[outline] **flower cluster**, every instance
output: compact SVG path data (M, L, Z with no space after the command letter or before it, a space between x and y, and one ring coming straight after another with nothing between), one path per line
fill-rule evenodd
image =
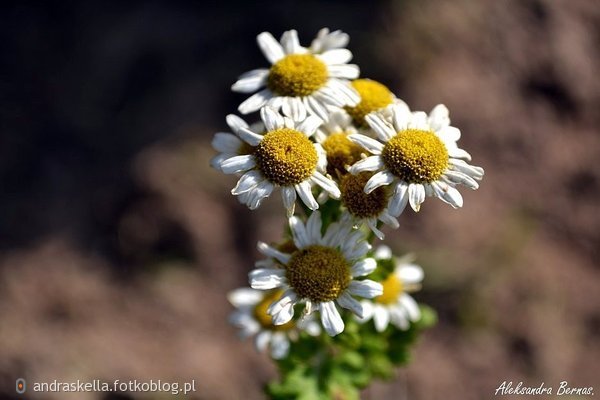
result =
M255 69L242 74L232 87L232 91L251 94L237 109L242 115L259 112L260 120L251 125L236 115L228 115L226 120L231 132L216 134L211 145L220 153L211 160L212 167L226 174L236 175L239 181L230 192L253 211L278 190L288 219L289 234L279 242L270 244L259 242L258 250L265 256L248 275L251 288L236 289L228 298L236 310L230 319L244 337L254 335L258 350L269 348L274 359L286 358L293 344L302 337L336 336L343 332L347 325L367 326L372 319L374 331L381 333L391 330L406 331L421 318L421 308L408 293L419 289L424 271L406 258L395 259L387 246L372 249L373 240L384 239L383 224L394 229L399 227L398 219L407 206L417 213L427 197L437 198L455 208L462 207L463 199L458 189L460 185L476 190L484 173L482 168L470 164L471 156L457 144L462 132L450 125L449 110L440 103L429 112L413 111L381 82L359 77L359 67L350 63L353 55L346 47L350 38L344 32L322 29L308 47L301 46L296 30L286 31L278 42L268 31L257 36L257 43L271 67Z

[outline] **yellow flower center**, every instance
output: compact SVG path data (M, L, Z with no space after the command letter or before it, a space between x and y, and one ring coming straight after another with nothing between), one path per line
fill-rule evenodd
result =
M374 217L380 214L386 208L389 197L385 187L379 187L367 195L364 191L365 185L373 174L368 172L363 172L356 175L348 174L343 177L340 184L341 196L342 202L351 214L359 218L363 218Z
M353 164L361 159L362 148L348 139L346 133L341 132L339 133L334 133L327 137L325 141L322 144L327 154L327 162L328 160L327 172L333 176L342 175L347 173L346 167Z
M392 273L381 283L383 287L383 294L375 298L376 302L384 304L392 304L398 301L399 296L403 291L403 284L401 280L393 273Z
M276 290L266 294L262 300L257 304L254 309L254 317L260 324L263 328L276 331L285 331L289 330L294 327L294 323L291 321L285 324L281 325L274 325L272 321L272 316L267 313L267 311L271 304L278 300L284 292L281 290Z
M399 132L387 142L384 146L381 156L385 165L392 173L408 183L427 183L435 181L439 179L447 168L449 158L447 149L444 144L433 132L416 129L408 129Z
M267 85L269 89L279 95L283 96L300 97L310 95L324 85L328 78L328 73L326 65L320 60L312 54L290 54L273 64L270 70L267 81Z
M254 151L256 162L258 167L267 179L274 184L282 186L288 186L300 183L310 177L316 168L318 160L318 155L313 143L302 132L287 128L282 128L274 131L267 132Z
M286 277L290 285L299 297L308 299L314 302L325 302L337 299L348 286L351 280L350 269L349 265L341 253L336 249L319 245L313 245L303 249L299 250L292 255L291 259L286 268Z
M352 85L359 94L361 99L360 103L354 107L345 107L346 111L351 115L355 123L361 127L366 127L366 123L363 117L372 112L385 108L393 102L393 95L389 89L384 85L376 81L368 79L358 79L351 82Z

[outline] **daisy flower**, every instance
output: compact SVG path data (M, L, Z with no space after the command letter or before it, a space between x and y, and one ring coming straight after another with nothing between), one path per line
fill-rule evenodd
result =
M316 141L321 144L325 151L327 156L327 172L335 178L347 174L347 169L352 165L361 159L361 157L365 152L363 148L348 139L348 135L358 132L352 123L352 119L346 112L341 109L331 111L328 119L322 124L315 134Z
M364 239L364 235L361 231L353 230L352 225L347 219L330 225L324 235L321 234L321 217L319 212L313 212L304 225L295 215L288 220L296 250L290 253L286 253L259 241L258 249L265 255L276 260L272 267L258 268L248 274L251 288L262 290L280 289L285 291L281 297L271 304L267 312L272 316L274 325L282 325L288 323L294 315L294 305L305 302L305 313L310 315L313 310L319 310L321 322L326 332L333 337L344 330L344 323L335 303L359 316L363 314L362 306L353 296L372 298L383 293L381 284L370 280L357 280L358 277L370 274L376 267L376 260L365 257L371 246Z
M302 321L291 321L282 325L273 325L271 316L266 313L268 306L281 295L282 291L261 291L249 288L240 288L230 292L227 299L236 309L229 318L230 323L240 329L239 336L243 339L255 335L254 343L257 350L263 352L269 348L271 356L275 359L281 359L286 357L289 351L291 340L296 340L300 331L305 331L314 337L320 334L320 325L313 319L306 319Z
M221 163L226 160L236 156L253 154L254 147L240 139L238 134L242 128L247 129L251 129L246 122L236 115L231 114L226 117L226 121L233 133L225 132L219 132L215 134L211 143L212 147L220 153L213 157L210 162L210 165L217 170L221 170Z
M251 209L257 209L265 198L269 197L276 187L281 188L283 203L289 215L293 214L297 194L310 210L316 210L319 206L312 192L312 187L317 184L334 198L339 198L340 192L335 182L323 175L326 165L326 155L320 144L314 143L309 139L321 123L317 117L311 116L300 122L283 117L271 108L265 106L261 111L261 118L265 126L266 133L258 134L245 127L239 127L237 134L246 143L254 149L250 154L238 155L223 160L220 165L223 172L227 174L243 173L231 193Z
M257 36L258 45L267 59L273 65L269 68L256 69L243 74L232 86L233 92L252 93L260 90L242 103L238 109L242 114L254 112L267 105L283 112L283 114L295 120L303 120L308 113L318 116L325 121L328 114L326 107L331 105L340 107L357 105L359 99L358 95L348 83L350 79L356 79L359 74L359 67L353 64L346 64L352 59L352 54L348 49L335 47L342 43L339 34L325 34L313 45L320 51L300 46L296 30L285 31L279 43L269 32L263 32Z
M462 207L463 199L455 185L462 184L472 189L478 189L477 180L481 180L485 171L480 167L469 165L465 160L470 161L471 157L466 151L459 148L456 142L460 137L460 130L451 126L447 108L443 105L437 105L428 116L423 112L411 112L406 105L394 104L391 108L391 118L386 118L379 114L369 114L364 118L377 135L378 141L361 134L351 134L348 138L354 142L361 145L373 155L362 160L352 166L349 172L356 174L366 171L377 171L364 186L365 193L369 193L381 186L393 184L393 194L389 206L390 215L399 216L408 202L417 213L426 196L434 196L455 208Z
M409 323L418 321L421 316L417 302L407 293L418 291L421 287L421 282L423 278L423 271L421 267L415 264L411 263L412 257L408 256L398 259L393 259L390 249L386 246L381 246L376 250L374 257L379 260L389 260L395 263L395 268L382 283L383 287L383 294L375 298L373 302L365 301L362 302L364 313L363 318L357 318L361 323L373 319L375 327L378 332L384 331L390 322L399 329L404 330L409 329Z
M406 104L399 99L390 91L388 87L377 81L369 79L356 79L351 82L352 87L358 92L361 100L356 106L345 106L346 112L351 116L357 127L364 128L369 128L365 120L365 116L376 111L382 113L386 116L390 114L390 106L397 104L402 106Z
M368 194L364 192L365 185L373 174L369 172L363 172L356 175L346 174L340 179L341 199L342 204L355 223L365 224L379 239L383 240L386 235L377 228L378 220L395 229L400 226L396 218L389 213L388 204L391 198L389 189L384 186L377 188Z

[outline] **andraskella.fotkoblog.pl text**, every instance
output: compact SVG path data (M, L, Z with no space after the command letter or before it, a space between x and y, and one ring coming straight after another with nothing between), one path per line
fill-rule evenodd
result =
M53 393L86 392L119 392L124 393L128 392L133 393L169 393L173 395L177 395L181 394L186 395L197 391L195 379L188 382L171 382L158 379L142 380L135 379L131 380L124 380L116 379L112 381L104 381L97 379L89 381L84 381L78 380L69 382L56 380L44 382L29 382L22 378L16 380L16 392L22 394L28 391Z

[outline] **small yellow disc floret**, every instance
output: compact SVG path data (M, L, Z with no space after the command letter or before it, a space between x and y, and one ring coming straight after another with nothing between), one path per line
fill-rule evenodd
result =
M389 197L386 187L379 187L368 194L364 193L364 188L367 182L373 174L368 172L363 172L356 175L348 174L343 177L340 184L341 196L342 202L353 216L360 218L364 218L375 217L381 213L387 205Z
M449 158L447 149L444 144L433 132L416 129L408 129L399 132L387 142L384 146L381 156L386 167L395 175L406 182L411 183L429 183L438 180L443 174L447 168Z
M345 107L346 111L351 115L356 125L365 128L366 124L364 117L371 112L383 109L393 103L393 95L389 89L384 85L376 81L368 79L358 79L351 82L351 83L355 90L359 93L361 100L357 106L353 107Z
M402 281L393 273L392 273L381 283L383 287L383 294L375 298L375 301L382 304L392 304L397 302L400 295L404 290Z
M314 302L327 302L337 299L348 286L351 280L350 269L349 265L341 253L337 250L333 248L317 245L313 245L306 248L299 250L292 255L291 259L286 268L286 277L290 285L299 297L308 299Z
M346 133L341 132L339 133L334 133L327 137L325 141L321 143L327 154L327 172L333 176L342 175L347 173L346 167L355 163L361 159L361 154L364 151L361 146L354 143L349 140Z
M271 304L278 300L284 292L281 290L275 290L265 295L265 297L255 306L254 311L254 317L260 324L263 328L276 331L286 331L294 327L294 323L291 321L282 325L274 325L272 321L272 316L267 313L267 311Z
M262 140L254 150L254 154L258 168L270 182L282 186L288 186L297 184L307 179L312 175L316 168L318 160L318 155L313 143L302 132L287 128L283 128L267 132Z
M312 54L290 54L273 64L270 70L267 81L267 85L269 89L278 95L285 96L298 97L307 96L313 93L324 85L328 78L328 73L326 65L320 60Z

